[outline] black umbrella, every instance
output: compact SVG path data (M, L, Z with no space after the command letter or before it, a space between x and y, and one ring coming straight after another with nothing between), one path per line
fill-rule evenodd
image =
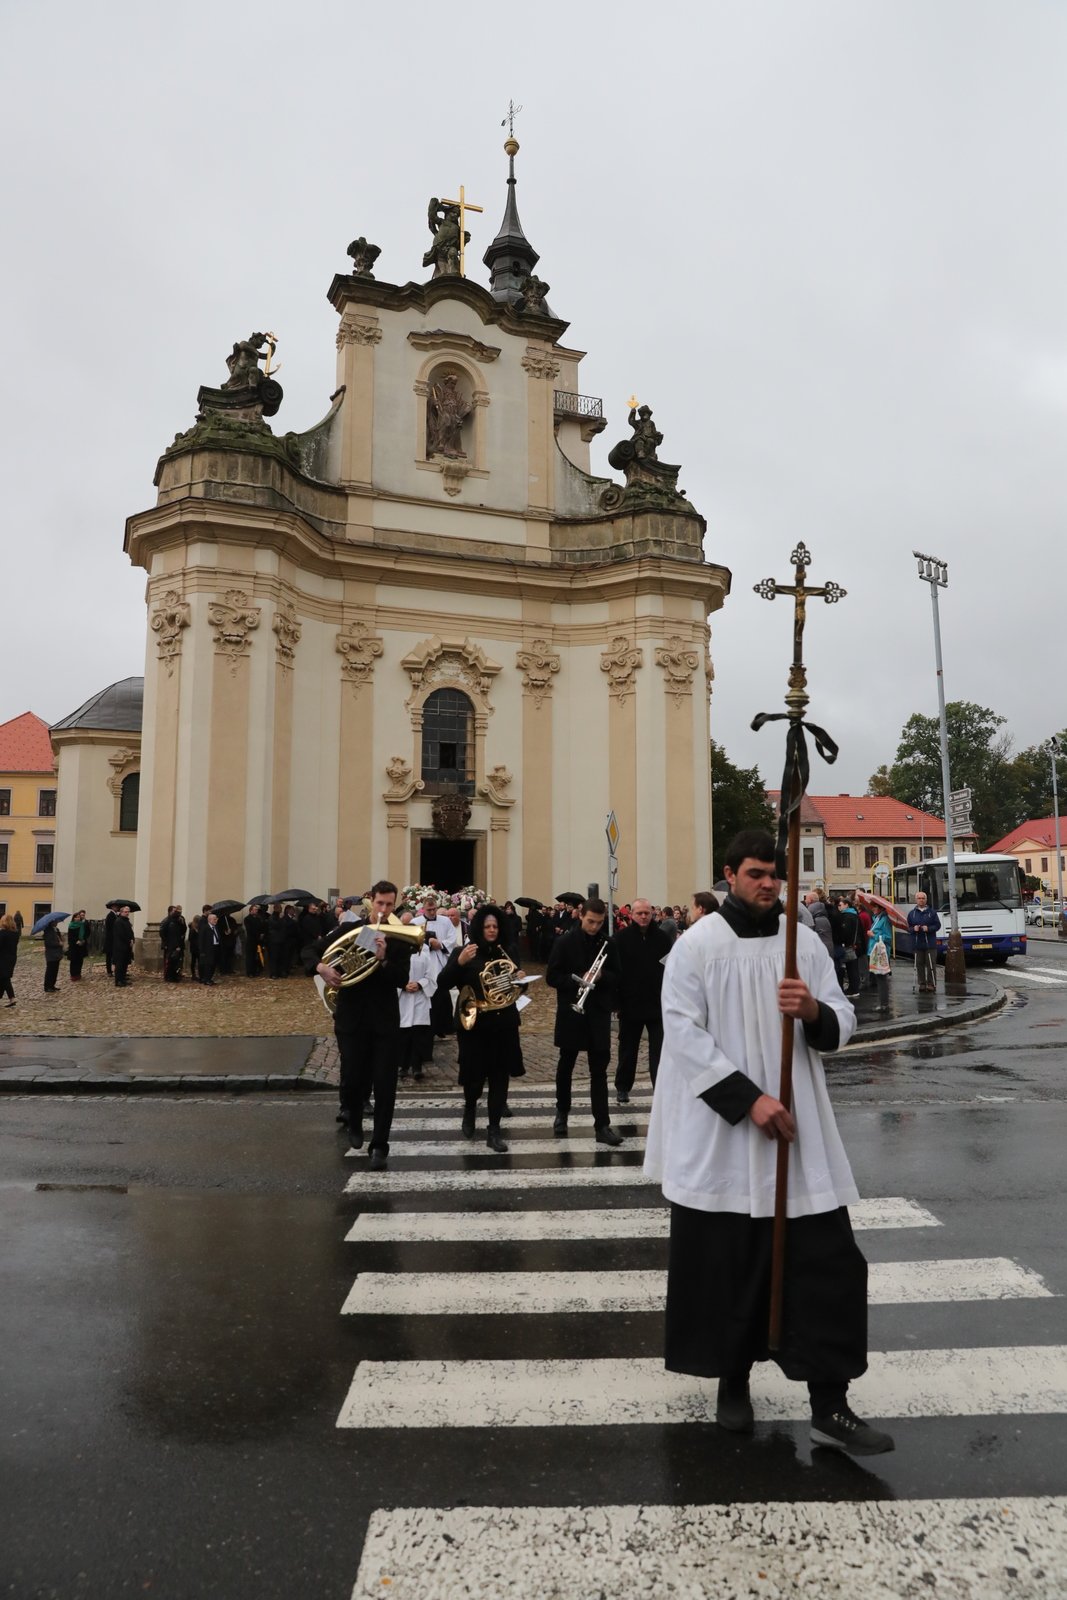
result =
M263 906L272 903L272 896L266 893L263 893L253 897L246 903L250 906Z
M307 891L299 889L289 889L270 896L266 903L271 904L293 903L300 902L317 902L319 897Z
M532 897L517 897L514 903L518 906L525 907L531 909L538 909L543 908L543 903L537 899Z
M215 903L210 906L209 910L217 915L227 915L242 910L246 902L241 902L231 899L225 899Z
M134 899L125 897L119 897L109 900L105 903L106 909L118 911L126 906L131 912L138 912L142 909Z
M555 900L571 906L575 906L584 903L585 896L572 891L569 891L556 895Z

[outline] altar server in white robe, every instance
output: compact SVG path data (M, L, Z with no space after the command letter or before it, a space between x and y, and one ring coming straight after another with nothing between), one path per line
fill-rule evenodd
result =
M863 1456L893 1449L892 1437L857 1418L847 1404L848 1383L867 1368L867 1265L853 1238L847 1207L859 1197L829 1101L820 1055L846 1045L856 1026L855 1012L838 985L832 961L815 932L797 927L798 979L784 980L785 924L771 834L752 829L737 836L725 854L725 874L730 892L717 913L704 917L675 944L666 961L662 996L664 1043L647 1138L645 1168L671 1204L665 1363L669 1370L719 1379L716 1418L725 1429L749 1433L755 1423L748 1381L753 1362L774 1359L788 1378L808 1382L812 1441ZM778 1137L790 1142L783 1334L779 1351L768 1351L770 1268ZM779 1101L782 1014L795 1017L792 1113Z
M410 1072L415 1081L422 1081L424 1064L432 1056L431 1002L437 986L434 964L434 953L424 945L412 954L409 971L409 981L399 995L400 1023L399 1046L399 1077L404 1078Z
M461 930L444 911L439 910L437 901L431 897L424 902L422 912L414 920L426 929L425 947L433 957L432 971L435 980L444 968L454 949L462 945L463 939ZM455 1031L452 1016L452 1002L446 989L437 995L431 1008L431 1034L430 1053L427 1059L432 1059L434 1038L447 1036Z

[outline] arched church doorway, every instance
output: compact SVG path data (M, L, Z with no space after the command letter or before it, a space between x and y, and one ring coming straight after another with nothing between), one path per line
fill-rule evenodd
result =
M420 842L419 883L432 885L442 891L452 893L475 884L475 839L448 840L435 837L424 837Z

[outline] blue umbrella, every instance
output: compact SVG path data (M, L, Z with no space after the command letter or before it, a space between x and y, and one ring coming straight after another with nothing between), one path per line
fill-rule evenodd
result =
M38 934L51 924L68 919L73 914L66 912L53 911L39 918L30 931L31 936Z

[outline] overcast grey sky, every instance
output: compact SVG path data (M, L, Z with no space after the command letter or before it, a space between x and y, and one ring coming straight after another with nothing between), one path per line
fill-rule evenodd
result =
M843 747L836 769L813 759L812 790L861 792L912 711L936 709L928 590L916 577L913 547L948 558L951 582L942 604L947 693L998 709L1021 746L1067 724L1060 648L1067 419L1067 7L1038 0L708 0L682 4L407 4L193 0L176 9L115 0L98 7L5 0L0 10L3 373L2 720L28 709L55 721L112 680L144 671L144 575L121 552L125 517L152 504L157 455L194 417L197 385L220 383L231 342L262 326L278 331L285 400L275 428L303 430L323 415L333 386L335 317L325 290L360 232L383 247L377 277L421 280L427 198L464 185L486 214L472 221L471 276L486 281L480 257L503 212L506 170L500 117L516 99L520 212L572 344L588 351L581 386L604 399L611 420L595 466L623 434L629 393L651 404L686 491L708 520L707 556L733 569L733 593L714 623L713 733L733 758L779 781L781 733L747 731L754 712L781 709L791 642L788 602L763 603L751 589L766 574L784 579L797 537L814 551L812 583L831 576L850 592L841 606L812 608L808 630L812 712Z

